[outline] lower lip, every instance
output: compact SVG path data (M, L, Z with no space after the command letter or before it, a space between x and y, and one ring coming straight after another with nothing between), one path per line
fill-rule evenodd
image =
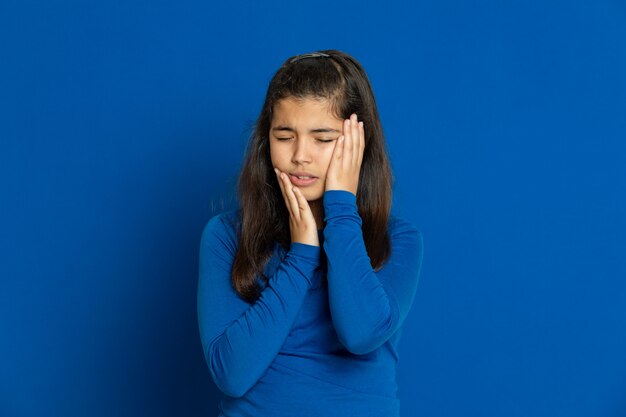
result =
M310 185L315 182L318 178L304 179L299 179L298 177L291 175L289 175L291 181L294 185L301 186L306 186Z

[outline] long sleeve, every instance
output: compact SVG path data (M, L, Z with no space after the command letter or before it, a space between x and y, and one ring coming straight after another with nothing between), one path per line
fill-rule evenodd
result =
M197 303L199 328L204 354L212 377L218 387L228 396L241 397L257 382L275 358L289 333L306 294L312 283L315 268L320 264L321 247L297 243L292 243L289 251L276 271L270 278L259 299L251 304L240 298L231 286L231 270L237 247L235 234L219 216L215 216L207 224L203 232L200 247L200 258Z
M329 301L332 320L341 343L353 354L365 354L374 350L386 342L401 326L413 303L422 262L423 246L422 236L418 229L404 221L396 221L390 229L392 249L392 253L382 269L376 272L372 269L364 242L361 228L362 222L356 203L356 197L350 192L343 190L329 190L324 193L325 226L323 247L327 257Z

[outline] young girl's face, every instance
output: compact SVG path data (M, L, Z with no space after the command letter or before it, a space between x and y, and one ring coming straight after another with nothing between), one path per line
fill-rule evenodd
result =
M301 190L307 201L314 201L322 198L325 190L326 175L337 140L342 133L343 120L334 116L330 110L329 101L325 99L309 98L304 99L284 98L275 104L270 128L269 137L271 160L272 166L289 175L291 182ZM304 178L300 179L296 176L313 177L310 179Z

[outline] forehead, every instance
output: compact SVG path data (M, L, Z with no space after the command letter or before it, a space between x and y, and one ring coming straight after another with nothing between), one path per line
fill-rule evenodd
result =
M273 110L272 124L288 124L292 123L305 124L331 123L342 122L342 119L337 118L332 112L330 100L322 98L310 98L298 99L290 97L277 101Z

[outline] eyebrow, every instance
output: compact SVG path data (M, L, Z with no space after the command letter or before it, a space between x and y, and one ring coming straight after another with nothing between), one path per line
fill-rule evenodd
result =
M309 133L342 133L339 130L326 127L320 127L322 128L318 128L309 130ZM284 125L280 125L273 128L272 127L272 131L283 131L294 132L296 131L292 128L288 126Z

